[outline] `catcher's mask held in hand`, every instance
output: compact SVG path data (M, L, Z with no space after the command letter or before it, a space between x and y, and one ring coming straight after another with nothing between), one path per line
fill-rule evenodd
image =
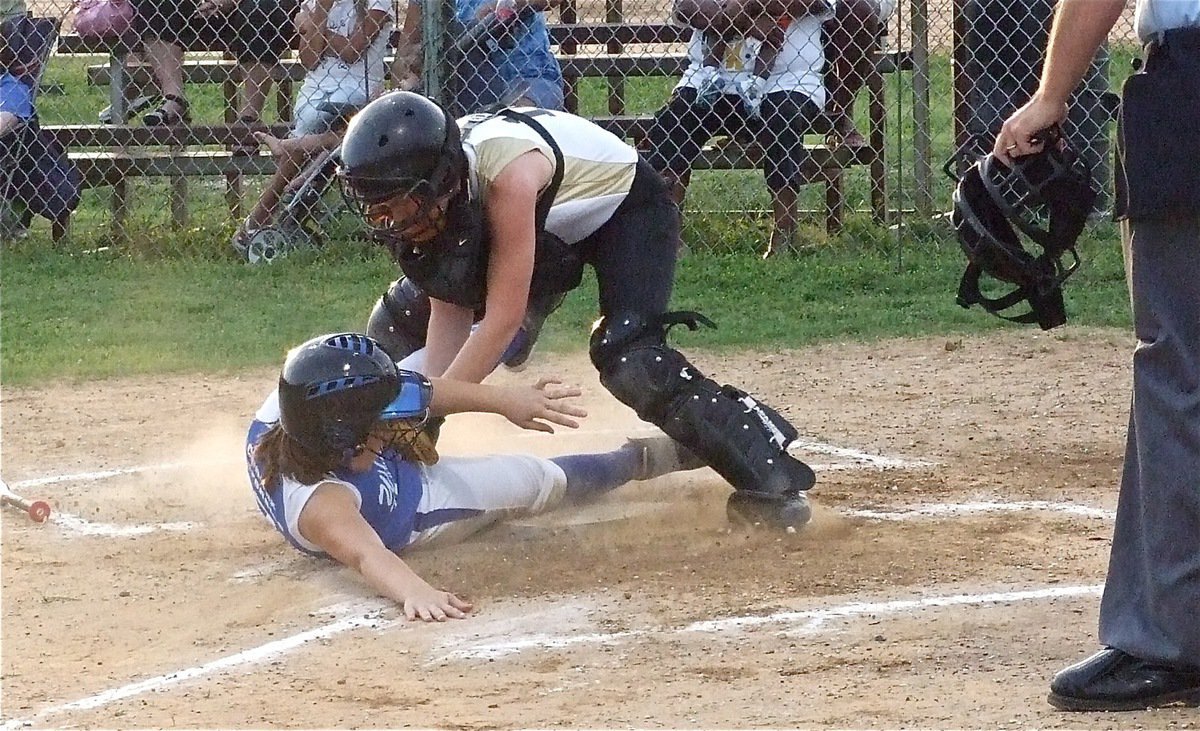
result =
M1046 131L1047 142L1041 152L1015 159L1010 167L988 154L978 159L959 180L953 195L953 224L969 263L960 283L956 301L964 308L977 304L1001 318L1020 323L1037 323L1044 331L1067 322L1061 285L1078 267L1079 259L1074 247L1098 196L1088 169L1055 130ZM984 275L1017 286L1010 293L994 298L982 294L979 282ZM1029 312L1006 316L1002 311L1028 300ZM1023 236L1037 246L1030 248L1022 242ZM1070 254L1070 264L1062 261Z

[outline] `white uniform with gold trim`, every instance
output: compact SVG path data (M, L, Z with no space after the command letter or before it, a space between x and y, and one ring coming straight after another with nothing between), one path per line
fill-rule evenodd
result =
M589 121L570 113L530 108L519 108L522 112L532 115L551 135L560 148L564 159L563 178L547 217L546 230L570 244L576 243L590 235L608 221L629 192L633 182L638 155L637 151L624 141ZM473 115L458 120L460 126L468 129L463 144L469 163L472 194L485 200L488 187L508 164L521 155L534 150L540 150L551 163L555 162L554 152L536 130L521 121L499 116Z

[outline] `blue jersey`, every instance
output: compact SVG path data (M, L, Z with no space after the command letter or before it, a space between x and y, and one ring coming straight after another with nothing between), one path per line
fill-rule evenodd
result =
M544 12L521 13L520 19L511 32L515 46L510 49L494 49L493 55L502 77L510 89L522 81L530 82L541 80L561 88L563 81L560 67L550 48L550 40ZM473 23L479 8L492 0L459 0L456 4L456 18L465 25ZM540 102L542 106L554 108L559 105Z
M370 470L358 473L342 468L330 473L324 482L341 483L356 494L360 513L389 550L398 551L406 546L412 538L417 519L417 512L424 488L419 465L402 460L390 449L385 456L378 457ZM273 405L277 416L277 399L273 396L263 407L252 423L247 436L246 451L249 479L260 509L282 535L298 550L311 555L326 556L320 549L300 536L297 526L300 512L318 485L305 485L285 476L269 486L263 483L262 467L254 455L255 447L276 420L269 417Z

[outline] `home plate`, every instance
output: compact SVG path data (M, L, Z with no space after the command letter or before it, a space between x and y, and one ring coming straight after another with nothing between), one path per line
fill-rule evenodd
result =
M506 522L505 524L516 536L525 536L624 520L661 511L667 508L670 503L662 502L613 502L570 507L534 516L530 516Z

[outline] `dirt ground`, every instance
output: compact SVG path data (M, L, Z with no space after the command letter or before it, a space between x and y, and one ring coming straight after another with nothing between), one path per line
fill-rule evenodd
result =
M409 561L432 582L472 598L479 608L471 619L440 624L407 623L346 570L298 555L259 517L240 462L243 428L275 378L266 370L227 377L141 378L44 389L3 389L3 477L16 491L52 502L53 520L38 526L13 509L2 511L2 714L4 727L429 727L470 729L519 727L1190 728L1200 723L1195 710L1073 715L1053 711L1043 700L1052 672L1094 649L1099 586L1103 582L1126 417L1131 339L1126 333L1068 328L1055 335L1015 329L984 337L832 345L792 352L692 355L699 365L778 406L800 426L804 447L796 453L818 468L814 522L793 535L729 529L723 512L729 489L712 471L702 470L623 487L594 507L505 525L460 546L413 554ZM584 355L538 358L525 374L497 374L501 383L555 373L583 386L590 417L577 433L532 436L498 418L454 416L444 431L444 454L521 450L545 455L612 446L647 428L599 387Z

